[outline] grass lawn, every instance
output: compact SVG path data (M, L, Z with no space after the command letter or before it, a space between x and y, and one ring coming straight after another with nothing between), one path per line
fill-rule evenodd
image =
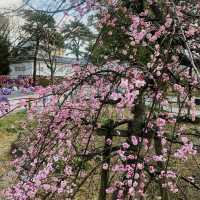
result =
M16 175L12 170L10 163L11 158L10 151L11 144L16 141L18 134L23 130L21 126L26 119L26 112L17 112L19 113L14 113L4 118L0 119L0 200L3 200L1 193L2 190L10 185L14 182ZM76 197L76 200L84 200L86 199L93 200L97 199L99 189L100 177L100 170L99 168L80 190ZM199 176L200 159L198 155L195 161L192 156L188 161L183 163L181 162L170 162L172 168L178 168L178 172L186 177L193 175ZM196 191L191 187L184 183L180 181L181 186L187 194L190 199L195 200L199 200L199 195L198 191ZM116 113L111 109L106 109L102 114L100 118L101 123L105 123L110 118L116 120ZM101 147L104 143L104 137L97 137L96 143L97 147ZM184 123L190 131L193 127L198 128L200 124L196 124L196 125L188 123L186 124ZM120 138L116 137L113 141L114 146L120 143L125 138ZM154 195L157 190L157 185L152 184L150 192ZM88 162L89 166L88 173L91 169L89 168L96 164L95 160L94 162ZM171 199L180 199L174 195ZM195 139L194 143L200 144L200 142ZM128 117L131 113L125 112ZM123 129L127 127L119 127ZM111 160L114 162L116 160ZM153 200L153 195L151 199Z
M12 172L10 166L10 158L11 160L10 153L10 148L12 143L16 140L19 133L21 129L21 125L23 121L24 121L26 117L26 113L24 112L17 112L19 113L14 113L4 118L0 119L0 191L4 188L9 185L12 180ZM1 200L1 196L0 198Z

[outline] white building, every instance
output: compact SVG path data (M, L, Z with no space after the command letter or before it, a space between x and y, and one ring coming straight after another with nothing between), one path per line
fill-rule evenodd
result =
M28 60L22 59L24 60L11 60L10 69L10 76L14 77L21 76L32 76L33 72L33 68L34 60L32 59L26 59ZM56 58L56 70L54 74L54 76L65 76L71 74L73 71L73 65L77 64L77 60L73 58L59 57L58 55ZM50 76L51 74L50 70L47 66L48 61L44 61L43 59L38 59L37 62L37 76ZM79 63L81 64L84 62L82 61Z
M0 15L0 31L2 31L2 32L8 28L9 24L9 19L5 17Z

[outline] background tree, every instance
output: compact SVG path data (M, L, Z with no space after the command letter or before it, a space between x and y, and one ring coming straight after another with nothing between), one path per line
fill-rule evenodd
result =
M65 41L65 48L71 52L69 53L75 55L76 59L78 60L81 58L79 57L85 56L86 52L86 50L85 50L88 44L94 39L94 35L88 26L78 21L74 21L67 25L65 26L63 32L65 35L66 40Z
M51 81L53 84L54 74L55 73L57 66L57 60L56 60L58 56L57 55L57 51L64 48L64 38L62 34L54 29L46 29L45 32L45 36L42 42L41 47L42 50L40 55L41 55L43 59L51 73Z
M10 53L9 52L9 48L10 44L8 40L5 36L0 35L0 75L5 75L9 74L10 71L9 66L9 57Z
M24 30L25 34L25 38L23 38L23 43L31 42L31 48L33 52L33 57L34 61L33 66L33 85L37 84L36 83L37 67L37 62L38 54L40 50L40 46L44 40L45 39L46 29L48 29L50 30L55 28L55 22L54 18L50 15L46 14L45 12L37 11L26 11L25 14L26 22L24 26L21 28Z

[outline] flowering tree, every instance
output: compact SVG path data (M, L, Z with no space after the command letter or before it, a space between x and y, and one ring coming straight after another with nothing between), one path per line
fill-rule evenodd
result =
M61 85L57 85L39 91L40 96L51 94L51 100L42 112L33 105L29 116L37 122L37 128L33 129L23 137L23 146L18 149L22 153L13 162L19 176L16 184L9 188L6 194L9 199L17 200L34 199L76 199L82 191L82 198L85 190L89 190L88 199L98 198L100 200L111 199L115 200L130 199L191 199L185 187L189 187L193 192L192 199L198 199L200 187L193 173L198 169L198 142L199 134L194 132L182 123L181 118L185 113L194 122L196 113L193 92L199 89L198 55L199 43L199 9L200 5L198 1L155 1L151 0L145 1L87 1L77 2L72 6L77 8L82 16L93 8L100 18L98 23L99 35L91 51L91 57L95 51L101 52L101 64L94 65L89 63L83 67L77 65L73 66L74 73L71 77L67 77ZM169 109L172 104L172 96L177 98L178 102L175 111ZM188 164L192 165L192 171L183 170Z

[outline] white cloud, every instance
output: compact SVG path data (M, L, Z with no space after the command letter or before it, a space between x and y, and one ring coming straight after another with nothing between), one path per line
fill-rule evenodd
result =
M0 0L0 13L4 14L7 19L8 17L9 22L9 26L10 32L9 31L10 39L11 41L15 41L17 37L18 38L21 25L22 25L24 20L19 16L16 16L14 11L13 13L12 11L17 9L21 7L23 4L23 0Z
M22 5L23 4L23 0L0 0L0 9L15 9Z

